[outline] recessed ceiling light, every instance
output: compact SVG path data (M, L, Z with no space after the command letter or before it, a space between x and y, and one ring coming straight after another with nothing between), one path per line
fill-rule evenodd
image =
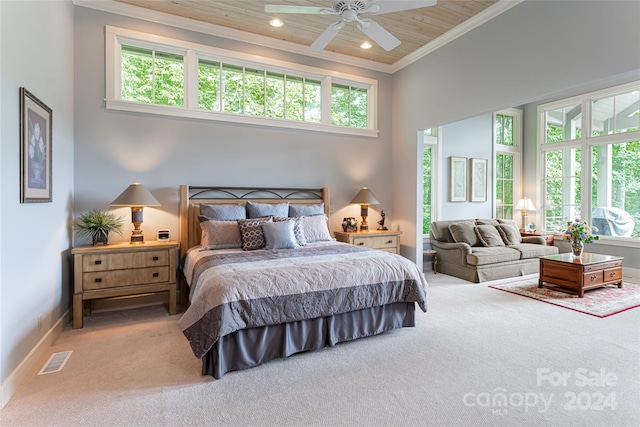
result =
M269 24L274 27L281 27L283 26L283 22L279 19L278 18L274 18L269 21Z
M364 42L359 46L363 49L370 49L372 46L372 44L368 42Z

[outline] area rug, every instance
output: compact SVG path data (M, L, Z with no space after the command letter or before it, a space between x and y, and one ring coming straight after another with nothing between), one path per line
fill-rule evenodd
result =
M585 292L584 298L580 298L576 295L545 288L538 288L538 278L534 277L510 282L491 285L489 287L527 297L583 313L602 318L626 311L640 306L640 285L628 282L623 282L623 287L611 286L590 290Z

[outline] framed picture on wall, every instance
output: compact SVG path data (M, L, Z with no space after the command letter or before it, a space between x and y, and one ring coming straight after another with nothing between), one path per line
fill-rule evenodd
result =
M451 156L450 159L450 202L463 202L467 200L467 158Z
M20 203L29 203L52 202L52 110L27 90L21 86L20 94Z
M480 159L472 158L471 161L471 192L470 190L471 197L470 202L487 202L487 159Z

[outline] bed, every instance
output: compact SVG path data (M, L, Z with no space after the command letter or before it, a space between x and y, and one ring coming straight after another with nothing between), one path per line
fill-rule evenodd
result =
M187 309L178 322L195 356L202 360L202 374L219 379L227 372L257 366L267 361L405 327L415 326L415 306L426 312L426 280L415 264L398 255L336 242L329 234L327 220L330 209L328 189L211 187L181 185L180 190L180 244L182 273L180 294L182 301L188 295ZM222 244L218 233L234 227L241 229L241 246ZM263 230L263 247L246 247L251 240L247 225L255 226L256 221L261 223L250 231ZM257 209L248 220L218 217L232 211ZM261 214L261 209L277 209L280 213L285 204L291 216ZM271 230L286 230L288 243L282 243L278 233L274 238Z

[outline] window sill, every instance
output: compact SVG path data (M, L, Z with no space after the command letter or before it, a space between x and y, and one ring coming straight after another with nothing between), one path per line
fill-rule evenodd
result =
M135 102L105 99L106 109L141 113L146 114L188 118L213 121L217 121L249 125L282 128L339 134L374 138L378 138L378 130L369 129L351 128L314 123L298 122L276 119L217 112L213 111L195 110L182 107L175 107L163 105L147 104L143 104Z

